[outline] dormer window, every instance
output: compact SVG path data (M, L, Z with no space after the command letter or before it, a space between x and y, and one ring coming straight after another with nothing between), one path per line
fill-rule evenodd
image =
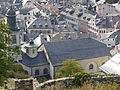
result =
M27 14L30 15L30 13Z
M48 27L48 24L45 24L45 27Z
M39 23L39 27L42 27L41 23L40 25Z
M36 26L34 23L33 27L35 28Z

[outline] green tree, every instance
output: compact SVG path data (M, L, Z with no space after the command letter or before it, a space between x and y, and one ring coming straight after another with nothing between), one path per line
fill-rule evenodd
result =
M8 71L8 77L12 78L16 78L21 79L29 78L29 76L24 74L24 70L22 66L19 64L14 64L11 66L11 70Z
M16 53L20 54L19 53L20 51L18 46L13 46L15 47L11 46L11 38L12 34L11 30L8 29L8 24L5 23L5 20L1 19L3 20L0 20L0 86L3 85L4 81L7 80L8 76L8 70L10 70L12 65L13 65L13 62L14 58L13 58Z
M56 77L58 78L71 76L72 75L78 72L83 72L83 70L81 66L79 65L79 61L78 63L75 59L67 59L67 60L62 62L62 66L58 72L57 74L56 72Z

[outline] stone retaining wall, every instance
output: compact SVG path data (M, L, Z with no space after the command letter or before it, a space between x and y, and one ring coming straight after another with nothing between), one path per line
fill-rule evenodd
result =
M64 78L56 79L45 81L47 82L41 83L40 84L35 82L37 82L35 79L31 78L27 79L23 79L15 80L15 90L45 90L45 88L49 88L56 86L59 86L61 88L72 88L73 84L74 77L66 77ZM101 82L107 83L105 82L115 82L119 84L120 84L120 76L105 76L101 77L93 77L90 79L89 77L88 80L93 80L94 83L98 82L102 83ZM48 90L50 89L46 89Z
M61 88L72 88L73 84L73 82L72 82L74 78L72 77L66 77L64 78L56 79L47 81L43 83L42 83L35 89L38 90L44 90L46 88L56 86L56 85L60 87Z
M15 90L33 90L33 78L28 78L30 79L16 79L15 82Z
M36 86L36 90L44 90L46 88L52 87L57 85L58 86L61 88L72 88L73 84L73 82L72 82L74 79L74 77L67 77L63 78L57 79L47 81L43 83L41 83L37 88ZM87 78L88 80L92 80L94 84L95 83L97 82L101 83L114 82L118 83L119 85L120 83L120 76L105 76L101 77L97 77Z

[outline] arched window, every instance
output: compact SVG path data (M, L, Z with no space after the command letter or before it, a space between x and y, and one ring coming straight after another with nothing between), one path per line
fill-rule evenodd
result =
M43 71L44 74L48 74L48 69L46 67Z
M39 70L37 70L39 69L35 70L35 75L39 75Z
M90 64L89 66L89 70L93 69L94 65L93 67L93 64Z
M27 75L28 75L28 71L26 70L23 72Z
M33 53L34 55L35 51L33 48Z
M29 53L29 51L30 50L26 49L26 53Z

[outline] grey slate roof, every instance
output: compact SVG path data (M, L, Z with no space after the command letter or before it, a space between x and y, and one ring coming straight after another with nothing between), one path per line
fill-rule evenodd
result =
M0 0L0 2L9 2L9 0Z
M44 45L48 54L49 58L50 59L53 66L61 65L62 62L67 59L72 59L81 60L95 58L104 56L108 56L110 55L109 50L106 45L96 40L89 38L82 38L80 39L70 40L57 42L53 42L45 43Z
M34 40L37 36L38 38L38 34L34 34L28 33L26 34L24 34L24 41L27 42L29 42L32 38Z
M120 43L120 30L119 29L115 31L110 34L108 38L115 38L116 42L116 45Z
M115 38L116 36L120 36L120 30L119 29L117 30L113 32L112 32L108 38Z
M33 22L28 28L29 29L42 29L47 28L48 30L48 28L52 28L51 22L48 18L44 17L40 17L42 18L38 18L34 21ZM47 24L47 27L46 26Z
M35 58L31 58L25 53L23 54L22 59L20 62L24 65L29 66L27 67L31 67L38 66L48 64L48 63L45 56L43 50L42 52L38 52L38 54Z
M70 9L71 8L66 8L66 10L61 12L60 14L70 18L79 19L84 21L89 22L94 15L86 12L87 9L80 6L75 6L74 8Z
M34 8L29 8L28 7L20 9L20 14L25 14L25 15Z

